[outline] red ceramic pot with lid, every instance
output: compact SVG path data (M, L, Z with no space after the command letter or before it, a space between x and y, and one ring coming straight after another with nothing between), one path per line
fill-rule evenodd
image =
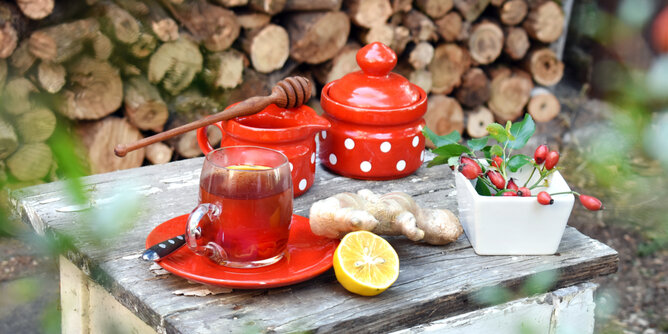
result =
M317 115L313 109L305 105L292 109L280 108L273 104L253 115L240 117L212 124L220 129L222 134L221 147L230 146L249 145L265 147L277 150L285 154L289 160L293 186L294 196L297 197L305 192L313 185L314 181L316 154L316 133L330 128L330 123L324 118ZM198 143L205 155L214 149L209 143L206 133L206 126L197 130Z
M397 74L391 72L397 62L396 54L384 44L376 42L364 47L358 51L356 58L361 70L349 74L338 80L329 83L322 89L321 104L325 112L324 116L333 125L329 130L321 132L320 160L329 169L339 174L354 178L374 180L383 180L400 178L411 174L420 167L424 159L425 138L421 133L425 123L422 117L426 113L427 103L427 95L424 90Z

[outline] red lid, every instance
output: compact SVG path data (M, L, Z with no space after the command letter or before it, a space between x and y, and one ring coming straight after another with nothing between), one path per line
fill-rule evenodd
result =
M409 106L420 100L421 96L419 90L406 79L400 75L390 72L395 66L397 62L396 54L387 46L379 42L374 42L360 49L356 56L357 63L362 70L350 73L334 83L329 90L330 97L335 101L345 105L363 108L391 109Z

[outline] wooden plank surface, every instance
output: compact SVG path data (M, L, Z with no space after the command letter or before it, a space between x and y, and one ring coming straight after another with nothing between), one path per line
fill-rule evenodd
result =
M157 225L166 220L188 212L196 205L199 173L203 159L188 160L93 176L83 179L91 199L87 205L75 205L69 200L63 182L40 185L16 191L11 195L18 214L40 233L53 236L72 235L75 249L65 254L71 261L104 287L119 301L160 333L201 333L269 331L286 332L313 330L321 332L374 332L400 329L480 308L470 298L483 287L499 284L509 287L519 287L528 276L547 270L559 270L558 287L584 282L597 276L616 272L618 260L616 251L597 241L583 235L573 228L567 227L557 256L477 256L464 235L456 242L446 246L416 244L403 238L388 238L400 257L401 269L398 281L385 293L373 298L362 297L350 294L337 283L331 270L313 280L284 288L257 290L236 290L230 293L200 297L176 296L171 292L193 286L186 280L173 275L156 276L149 270L150 264L139 259L146 235ZM295 213L306 216L311 202L344 191L355 191L366 187L379 193L398 190L412 194L422 206L448 208L456 212L456 194L452 172L446 167L422 168L412 175L402 179L381 182L353 180L332 174L318 166L315 185L304 195L295 200ZM114 238L95 244L96 222L87 207L112 206L115 199L136 196L141 203L134 225Z

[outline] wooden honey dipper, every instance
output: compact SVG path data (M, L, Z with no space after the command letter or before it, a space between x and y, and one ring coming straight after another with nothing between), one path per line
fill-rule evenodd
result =
M199 120L139 140L128 144L120 144L115 147L114 152L119 157L124 157L127 153L149 145L154 143L159 142L198 128L210 125L217 122L230 119L241 116L251 115L261 111L271 104L275 104L279 107L284 108L295 108L300 106L310 99L312 88L311 83L307 78L296 76L287 78L278 82L272 89L271 95L261 97L259 96L250 98L230 107L223 111Z

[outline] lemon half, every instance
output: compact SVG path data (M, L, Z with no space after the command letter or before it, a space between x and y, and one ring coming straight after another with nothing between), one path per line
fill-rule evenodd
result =
M371 232L365 231L355 231L347 234L341 241L334 254L333 265L336 277L340 284L349 291L364 296L372 296L380 294L392 285L399 276L399 259L397 253L387 241Z

